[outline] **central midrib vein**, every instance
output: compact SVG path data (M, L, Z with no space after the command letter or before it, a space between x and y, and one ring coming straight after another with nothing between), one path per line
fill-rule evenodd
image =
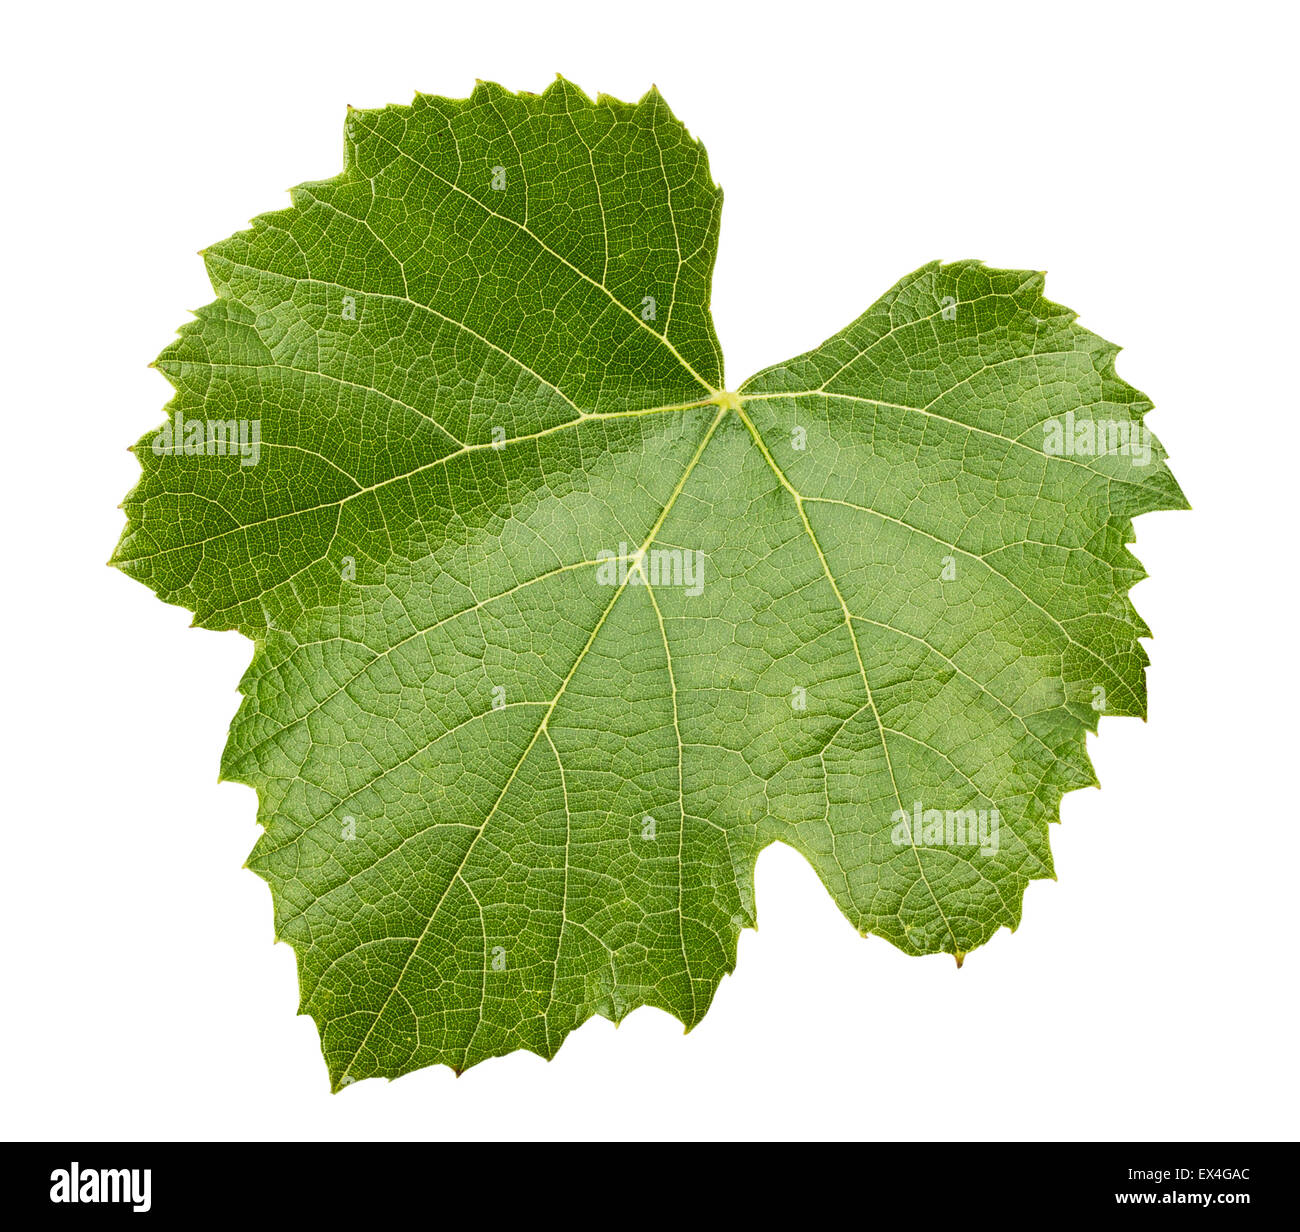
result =
M731 409L740 409L734 394L721 393L714 399L720 407L635 557L637 562L617 588L555 694L492 806L468 846L461 860L411 949L389 993L365 1034L354 1050L339 1080L341 1085L391 1002L455 882L459 880L464 884L462 873L472 853L535 745L544 733L549 737L548 725L550 718L617 602L632 578L642 572L644 556L653 543L721 422ZM461 1068L468 1062L468 1044Z

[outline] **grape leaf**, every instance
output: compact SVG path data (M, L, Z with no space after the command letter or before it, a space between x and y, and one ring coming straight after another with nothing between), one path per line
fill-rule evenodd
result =
M916 270L827 343L727 391L708 304L722 198L704 154L654 90L633 106L558 81L539 96L480 83L468 101L418 95L412 105L349 113L344 173L292 190L292 204L204 253L217 296L156 361L176 389L167 424L134 447L144 467L113 562L212 629L238 629L256 642L221 772L257 789L263 833L248 862L272 887L277 935L296 949L303 1010L317 1020L333 1086L441 1062L457 1070L521 1047L549 1057L586 1018L658 1005L692 1028L735 963L739 930L754 924L754 861L776 839L807 857L850 922L911 954L964 954L1019 918L1027 881L1053 875L1047 830L1064 792L1095 781L1084 743L1101 713L1145 715L1145 627L1126 594L1144 572L1128 549L1134 514L1186 504L1142 418L1150 402L1114 374L1115 349L1043 296L1043 275L961 262Z

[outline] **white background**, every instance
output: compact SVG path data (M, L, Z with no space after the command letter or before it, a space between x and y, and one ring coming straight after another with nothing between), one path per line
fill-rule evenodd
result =
M1295 1138L1297 1131L1296 487L1297 333L1295 23L1282 6L709 3L272 4L23 6L6 13L4 132L5 653L0 1132L10 1138L688 1137ZM916 960L854 933L800 856L776 846L757 865L760 931L742 935L738 968L692 1035L655 1009L578 1030L550 1065L527 1053L485 1063L458 1080L443 1068L330 1094L313 1022L297 1016L293 953L273 944L269 890L241 864L256 838L254 793L216 782L218 759L252 646L237 634L189 630L189 616L104 564L123 524L116 506L139 472L125 446L160 421L170 388L147 364L211 292L196 250L287 204L286 187L340 170L344 109L408 101L415 90L463 96L478 76L537 91L559 70L589 91L636 99L654 82L707 149L727 196L713 305L732 387L755 369L805 350L845 324L901 276L933 257L1048 270L1048 294L1125 348L1119 371L1158 403L1152 420L1195 511L1142 516L1136 550L1151 574L1133 596L1153 630L1149 721L1107 718L1090 746L1103 788L1067 795L1053 841L1059 881L1031 884L1018 934L1001 933L958 972L949 957Z

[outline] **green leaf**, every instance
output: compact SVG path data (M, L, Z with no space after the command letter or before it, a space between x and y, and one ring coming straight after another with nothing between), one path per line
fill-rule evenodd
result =
M1084 744L1100 713L1144 715L1145 627L1126 595L1143 570L1127 548L1134 514L1186 504L1142 418L1150 403L1114 374L1115 350L1042 296L1043 276L964 262L918 269L826 344L727 391L708 305L721 202L704 154L654 90L636 105L586 96L562 79L537 97L481 83L464 102L418 95L412 106L350 112L344 174L294 189L292 203L204 254L218 296L156 361L176 388L167 426L136 445L144 469L114 562L212 629L240 629L257 644L223 760L223 776L256 787L264 832L248 862L273 888L277 934L297 950L303 1009L317 1020L333 1085L528 1049L549 1057L585 1019L655 1004L693 1027L735 962L738 932L754 923L754 860L775 839L805 854L851 923L913 954L964 954L1019 918L1026 882L1052 874L1047 831L1063 792L1095 781Z

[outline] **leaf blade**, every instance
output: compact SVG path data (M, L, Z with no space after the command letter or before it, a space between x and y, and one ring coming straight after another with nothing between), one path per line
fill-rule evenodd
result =
M178 443L190 425L264 423L258 452L136 448L144 468L114 562L211 628L238 628L256 642L221 773L257 789L263 834L248 863L272 888L277 934L297 952L302 1011L316 1019L333 1087L441 1062L457 1070L522 1047L549 1058L581 1022L654 1004L694 1027L735 962L739 929L755 924L753 867L766 844L784 840L808 858L850 921L911 953L965 953L1018 920L1028 880L1053 875L1046 828L1064 791L1096 781L1084 745L1099 679L1113 713L1145 714L1145 627L1126 595L1143 571L1127 548L1137 512L1187 505L1152 437L1147 470L1113 454L1047 456L1041 431L1053 414L1112 415L1136 431L1150 403L1114 375L1114 349L1042 297L1042 276L965 262L916 270L831 340L726 392L708 302L721 199L703 153L653 91L635 105L587 97L562 79L538 97L481 83L468 101L418 96L410 107L350 113L345 173L293 191L293 204L204 254L218 297L161 355ZM1002 809L1002 846L926 839L932 808L959 817Z

